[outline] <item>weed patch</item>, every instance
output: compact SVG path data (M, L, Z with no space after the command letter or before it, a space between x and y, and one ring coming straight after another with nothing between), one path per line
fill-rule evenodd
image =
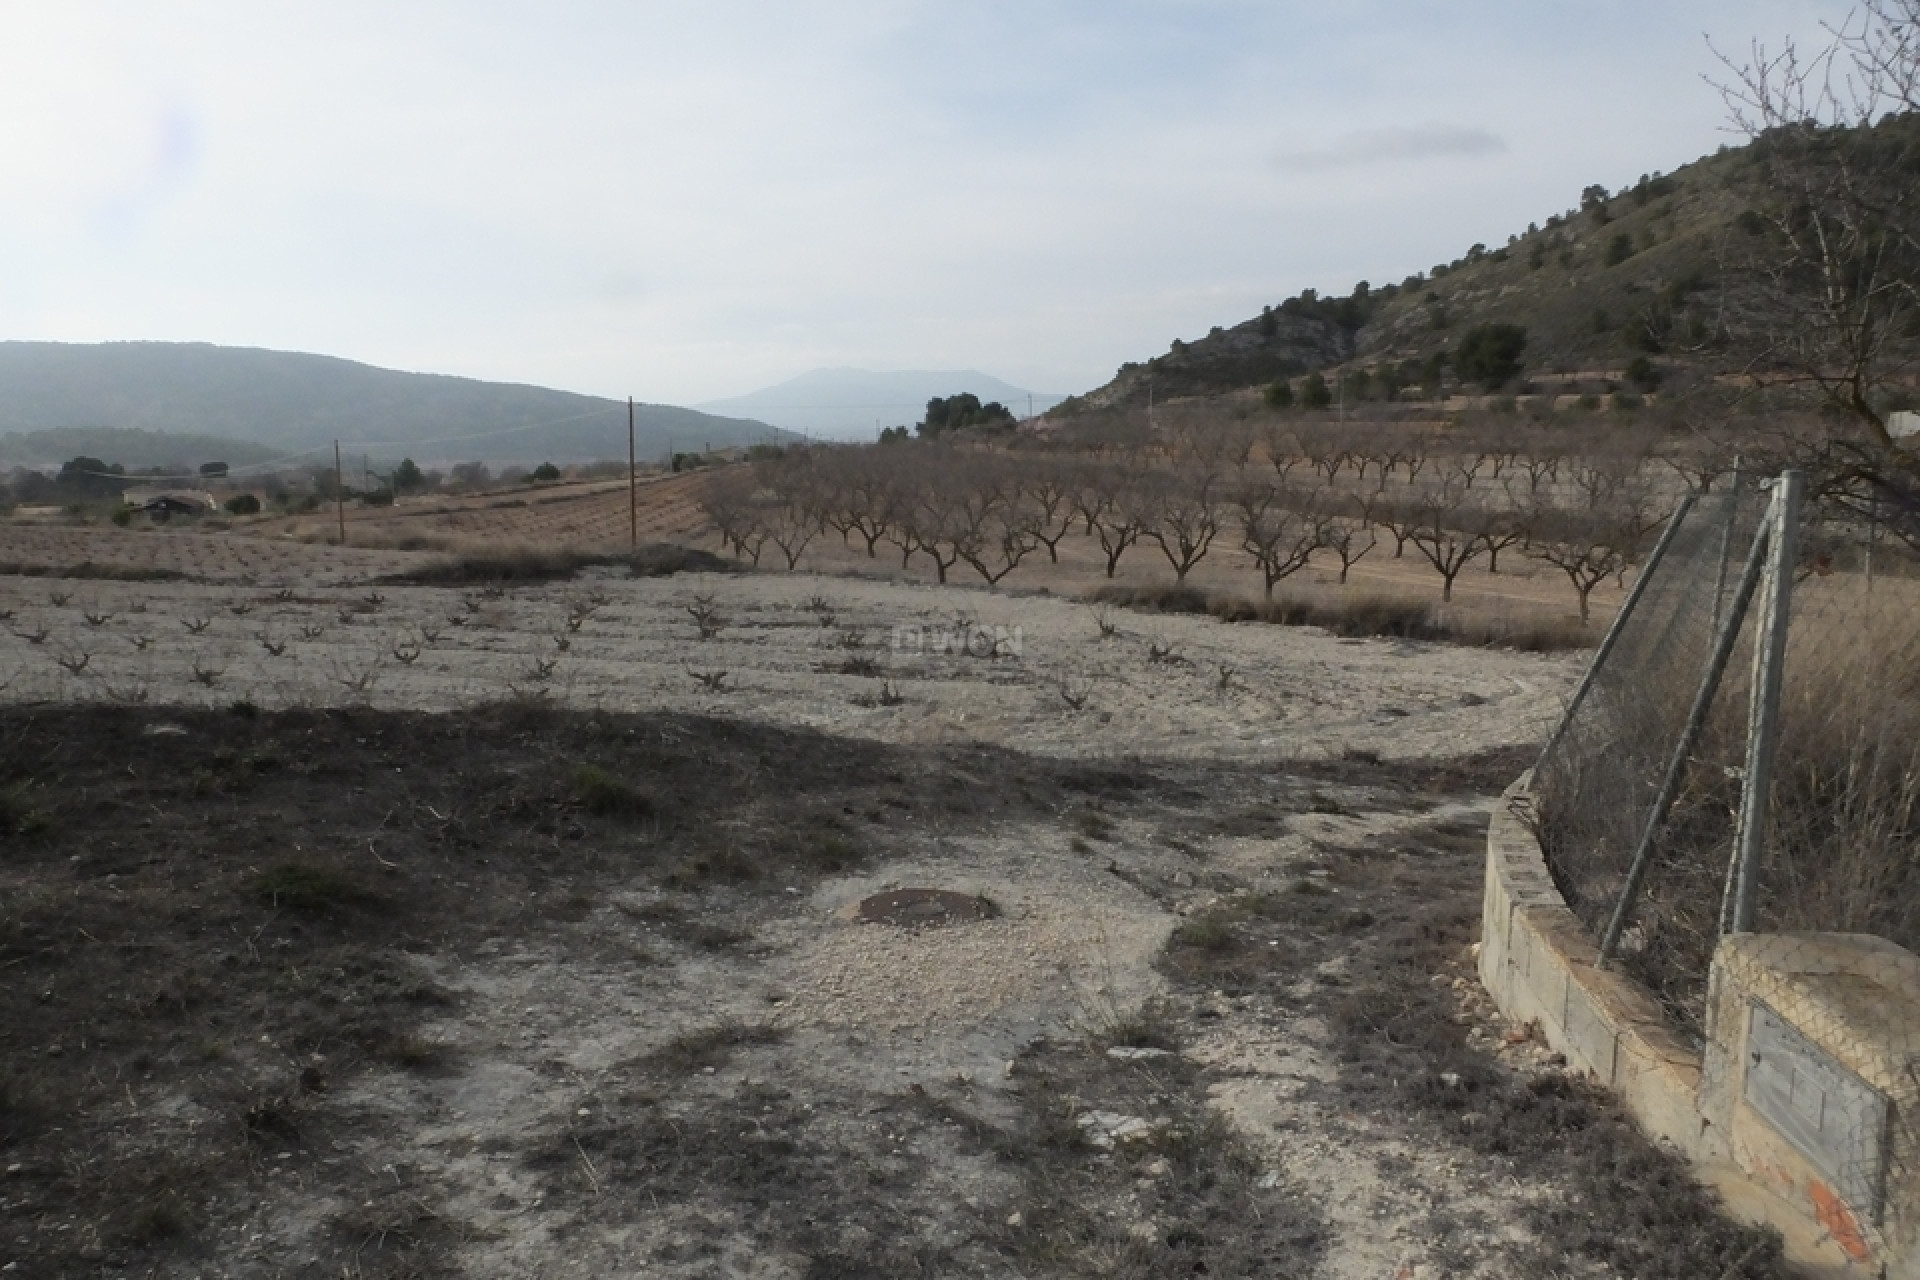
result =
M770 1023L729 1020L681 1034L641 1060L639 1065L649 1070L676 1075L682 1075L711 1068L716 1070L729 1064L740 1049L780 1043L786 1039L786 1031Z
M274 908L318 914L353 909L374 909L384 905L384 899L354 877L331 868L307 862L282 862L259 874L254 887L255 894Z
M596 815L629 819L643 818L653 814L654 808L651 798L633 786L595 765L583 765L575 771L573 777L573 791L581 806Z

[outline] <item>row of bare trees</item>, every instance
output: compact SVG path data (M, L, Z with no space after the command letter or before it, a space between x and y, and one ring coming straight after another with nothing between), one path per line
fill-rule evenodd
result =
M831 533L876 559L884 546L899 553L903 568L924 561L943 584L962 565L992 585L1041 552L1058 563L1062 541L1074 535L1092 541L1110 578L1130 551L1147 546L1164 558L1179 585L1205 560L1228 548L1245 556L1260 576L1265 595L1318 558L1337 560L1342 584L1359 561L1389 543L1397 559L1410 549L1434 571L1447 601L1463 571L1476 563L1497 574L1502 553L1514 547L1565 575L1586 620L1592 591L1634 564L1661 516L1659 475L1644 455L1616 452L1593 456L1492 451L1427 453L1400 444L1392 456L1361 451L1338 461L1267 443L1245 449L1167 449L1105 458L920 446L802 449L717 474L709 481L702 503L727 548L758 565L770 553L792 570L815 539Z

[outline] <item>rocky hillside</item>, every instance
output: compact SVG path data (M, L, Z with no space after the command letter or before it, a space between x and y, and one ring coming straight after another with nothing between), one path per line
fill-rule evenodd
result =
M1724 241L1748 234L1756 178L1754 157L1745 148L1724 150L1669 175L1650 174L1618 193L1590 186L1574 206L1513 234L1503 246L1473 245L1459 258L1378 288L1363 282L1345 297L1323 298L1309 290L1230 327L1220 327L1142 363L1128 363L1109 383L1068 401L1056 412L1143 405L1150 393L1159 398L1225 393L1319 370L1348 366L1373 370L1405 386L1419 383L1431 357L1452 351L1471 327L1488 321L1522 325L1529 333L1525 365L1529 376L1620 368L1642 354L1666 369L1698 364L1712 351L1717 270Z

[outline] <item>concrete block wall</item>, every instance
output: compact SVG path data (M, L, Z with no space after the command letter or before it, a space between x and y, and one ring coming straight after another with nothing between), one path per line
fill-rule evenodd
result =
M1920 1033L1920 957L1870 934L1796 933L1730 936L1717 949L1709 994L1709 1042L1699 1106L1726 1139L1727 1153L1739 1168L1814 1219L1850 1257L1864 1265L1884 1263L1890 1276L1920 1276ZM1751 1089L1748 1074L1768 1051L1754 1029L1762 1020L1792 1027L1794 1035L1817 1051L1806 1073L1775 1070L1772 1106L1798 1113L1799 1122L1821 1131L1795 1140L1761 1112L1769 1089ZM1848 1098L1867 1109L1850 1116Z
M1530 1023L1569 1063L1614 1090L1644 1130L1688 1158L1740 1216L1778 1228L1791 1258L1818 1275L1920 1280L1920 1147L1904 1108L1920 1109L1920 1058L1903 1053L1908 1033L1920 1042L1920 958L1881 940L1843 935L1746 935L1725 940L1715 958L1709 1003L1709 1045L1703 1054L1672 1030L1650 995L1616 971L1598 969L1597 941L1565 905L1526 821L1528 775L1504 794L1489 827L1479 972L1483 984L1508 1019ZM1854 1212L1800 1150L1744 1100L1750 1007L1755 1000L1776 1002L1823 1048L1836 1044L1841 1065L1894 1100L1889 1165L1894 1181L1878 1214Z
M1545 1039L1573 1065L1620 1093L1645 1130L1692 1156L1706 1152L1705 1124L1695 1105L1702 1059L1667 1027L1653 999L1615 972L1597 969L1597 945L1555 887L1536 839L1514 809L1526 795L1524 777L1504 795L1490 822L1479 971L1483 983L1508 1019L1536 1023Z

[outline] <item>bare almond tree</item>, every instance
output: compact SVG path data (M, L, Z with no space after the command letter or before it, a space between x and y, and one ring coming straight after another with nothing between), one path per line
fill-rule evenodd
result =
M1480 522L1481 514L1477 504L1471 504L1463 487L1443 483L1428 486L1411 505L1412 524L1410 541L1442 579L1442 601L1450 601L1455 582L1466 566L1485 552L1486 548L1482 533L1475 526Z
M1024 500L1020 479L1013 469L994 460L976 459L949 474L950 489L948 535L954 554L980 574L989 585L997 584L1040 544L1029 529L1033 520Z
M1058 564L1057 544L1066 537L1079 513L1079 488L1073 468L1064 460L1044 457L1028 460L1023 464L1024 478L1019 491L1025 534L1036 543L1045 546L1051 563Z
M755 501L756 483L752 471L746 468L736 467L707 478L696 500L703 513L714 525L719 534L723 548L731 548L739 555L747 557L757 566L766 536Z
M1269 423L1261 434L1260 451L1280 482L1285 484L1293 470L1306 461L1300 441L1292 425L1281 423Z
M1313 553L1325 545L1329 518L1320 508L1318 493L1287 488L1266 482L1254 482L1243 485L1235 499L1243 548L1262 572L1265 598L1272 601L1275 584L1307 566Z
M916 554L926 556L934 565L938 583L946 584L948 572L960 561L959 542L965 538L966 518L961 505L962 494L951 480L951 472L959 466L954 451L922 449L900 481L894 497L888 538L902 549L904 568Z
M1498 557L1502 551L1527 540L1531 526L1532 507L1515 504L1510 496L1502 497L1489 492L1479 501L1464 507L1461 514L1471 531L1478 534L1486 557L1489 574L1498 574Z
M1370 515L1370 507L1359 496L1349 496L1342 504L1343 509L1327 522L1322 534L1323 543L1340 561L1338 581L1342 586L1347 583L1351 568L1375 548L1379 542Z
M782 553L789 571L796 569L799 558L822 529L820 515L799 498L771 497L761 505L760 525L766 536Z
M851 536L860 535L870 559L877 558L877 545L888 530L887 481L885 471L888 462L878 449L841 448L831 451L820 463L824 494L821 515L826 524L842 535L843 545L849 545Z
M1563 572L1575 591L1582 624L1590 621L1590 597L1593 590L1609 577L1619 577L1636 561L1651 529L1644 507L1637 509L1628 504L1619 504L1609 509L1574 511L1547 508L1535 512L1535 535L1526 553Z
M1384 497L1372 505L1372 522L1386 530L1394 540L1393 559L1404 559L1404 551L1422 522L1423 516L1418 489L1412 494L1402 493L1391 498Z
M1112 464L1102 464L1090 471L1080 497L1080 509L1089 529L1099 542L1105 561L1105 575L1110 579L1115 576L1120 558L1139 541L1151 516L1148 503L1140 492L1139 476Z
M1159 547L1176 574L1176 582L1183 586L1189 573L1207 554L1219 532L1222 507L1219 490L1222 482L1219 474L1203 466L1193 464L1146 478L1142 488L1149 500L1150 516L1141 533Z

